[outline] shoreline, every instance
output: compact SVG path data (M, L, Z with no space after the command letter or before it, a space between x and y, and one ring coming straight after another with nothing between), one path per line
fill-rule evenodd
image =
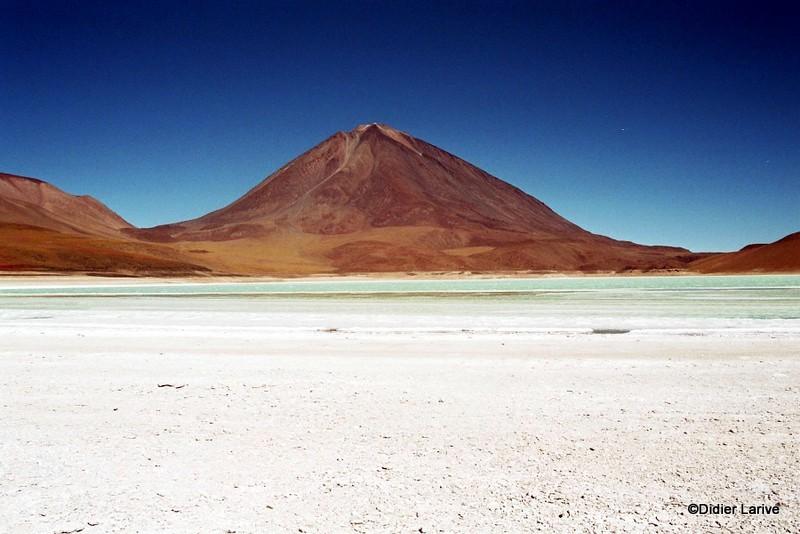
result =
M432 281L450 281L555 280L642 278L640 279L713 277L717 278L746 277L800 276L800 272L703 273L684 271L677 273L554 273L547 274L513 273L434 273L430 272L410 273L370 273L360 274L288 276L177 276L173 277L155 276L99 276L82 274L51 273L41 274L0 274L0 288L11 288L10 283L21 283L20 288L37 286L60 285L75 287L85 287L102 286L106 287L155 286L173 285L178 286L196 286L219 284L235 284L248 285L278 283L370 282L377 281L395 282Z

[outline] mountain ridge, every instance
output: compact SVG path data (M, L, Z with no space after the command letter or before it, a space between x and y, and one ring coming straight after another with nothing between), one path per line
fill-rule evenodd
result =
M40 226L49 232L95 239L94 245L105 254L113 247L182 266L177 270L252 275L285 275L444 271L495 272L648 272L732 269L717 254L693 253L681 247L640 245L589 232L559 215L540 200L449 152L385 124L368 123L347 131L338 131L276 170L229 204L194 219L147 228L135 228L94 198L70 195L41 180L0 174L0 222L7 236L14 225ZM35 259L37 249L51 239L65 245L72 240L42 232L29 248L15 254ZM756 270L763 246L751 246L746 265ZM115 263L91 261L91 246L81 241L88 262L113 271ZM793 253L794 241L770 256ZM148 263L138 258L122 261L127 267ZM69 257L69 251L57 250L54 258ZM14 252L6 246L6 257L13 259ZM79 259L68 263L79 268ZM36 233L26 228L26 237ZM38 264L47 269L47 259Z

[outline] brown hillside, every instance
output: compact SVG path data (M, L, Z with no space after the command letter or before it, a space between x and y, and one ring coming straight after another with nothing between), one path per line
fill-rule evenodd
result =
M100 202L90 197L71 195L41 180L0 173L0 271L47 271L121 273L134 275L153 274L185 274L208 271L207 267L194 262L191 254L186 254L168 247L137 241L122 233L123 229L131 228L130 224Z
M89 196L77 196L69 194L44 181L15 175L0 173L0 222L14 224L30 225L68 233L111 236L119 237L122 228L131 228L130 224L97 200Z
M800 231L789 235L771 244L759 244L749 245L737 252L718 254L695 261L689 266L693 270L705 273L737 273L760 272L800 272Z
M186 262L174 251L155 245L74 234L69 234L34 226L0 223L0 271L40 271L85 272L109 274L150 275L167 275L190 274L209 271L204 267Z

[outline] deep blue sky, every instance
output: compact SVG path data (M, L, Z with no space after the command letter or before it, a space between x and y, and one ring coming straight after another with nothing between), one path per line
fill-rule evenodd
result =
M232 201L284 163L333 133L366 122L385 122L435 144L528 191L566 217L592 231L639 242L681 245L697 250L731 250L748 243L772 241L800 227L800 9L772 2L563 2L486 4L383 2L267 3L259 2L45 2L0 0L0 170L45 179L70 192L95 195L136 225L147 226L195 217Z

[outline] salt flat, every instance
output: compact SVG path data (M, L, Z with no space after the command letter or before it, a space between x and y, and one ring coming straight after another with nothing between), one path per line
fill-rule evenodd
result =
M714 314L682 320L661 303L599 302L594 310L561 301L542 310L526 299L218 298L15 298L0 299L0 400L4 428L0 440L0 525L8 532L291 532L638 531L798 531L800 527L800 382L800 330L792 316L768 317ZM778 516L689 515L689 503L779 504Z

